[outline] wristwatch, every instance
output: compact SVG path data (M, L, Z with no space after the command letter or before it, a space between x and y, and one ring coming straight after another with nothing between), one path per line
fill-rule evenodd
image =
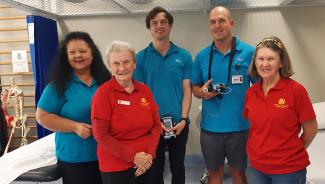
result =
M183 120L187 122L189 118L188 117L186 118L182 117L181 120Z

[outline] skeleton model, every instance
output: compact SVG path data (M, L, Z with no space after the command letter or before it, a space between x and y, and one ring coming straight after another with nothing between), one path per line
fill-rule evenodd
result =
M29 128L26 124L27 115L23 113L23 92L15 83L14 79L10 77L10 81L11 83L10 88L4 89L1 93L1 98L3 111L4 111L7 123L7 127L12 127L11 132L5 149L4 154L8 152L8 149L11 142L12 136L16 128L17 129L21 129L21 146L28 144L27 139L27 134L29 130ZM9 105L11 105L14 107L14 111L13 116L9 114Z

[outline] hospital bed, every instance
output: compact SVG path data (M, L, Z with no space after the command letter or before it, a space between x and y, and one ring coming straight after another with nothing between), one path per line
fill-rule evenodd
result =
M60 176L58 171L56 165L55 147L54 134L51 134L30 144L17 149L4 155L0 159L0 171L1 175L0 180L0 184L8 184L14 180L21 181L32 181L36 182L51 181L58 180Z

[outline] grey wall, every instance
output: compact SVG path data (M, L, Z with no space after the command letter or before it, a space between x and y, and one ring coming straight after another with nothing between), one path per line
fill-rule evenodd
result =
M315 6L311 7L296 7L276 9L260 9L238 10L232 10L233 17L235 20L235 25L234 34L239 36L243 40L255 46L263 37L274 35L279 36L284 42L290 54L296 74L292 77L301 83L306 87L313 102L325 101L325 88L324 55L325 51L324 47L325 39L323 35L325 32L325 6ZM107 44L116 39L127 41L131 43L137 51L143 48L150 42L150 35L145 27L144 21L145 15L129 15L125 16L110 16L83 18L65 18L62 25L66 27L68 31L82 30L90 33L99 47L104 52ZM212 40L209 33L208 26L208 17L202 12L194 12L190 13L173 13L175 21L170 39L177 44L189 50L194 57L199 50L209 44ZM190 115L192 122L191 126L187 154L200 154L199 137L199 129L196 122L199 117L199 113L198 106L201 102L194 97Z

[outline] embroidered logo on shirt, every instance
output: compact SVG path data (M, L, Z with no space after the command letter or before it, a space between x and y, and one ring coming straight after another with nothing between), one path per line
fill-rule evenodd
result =
M279 99L277 104L275 104L273 105L277 108L279 108L283 109L288 107L288 105L286 105L286 102L284 98L281 98Z
M118 100L118 104L124 105L128 105L129 106L130 105L130 101L120 100Z
M243 61L243 59L239 57L238 56L237 61L239 61L239 62Z
M148 106L149 104L149 102L147 102L147 99L143 97L142 96L140 104L144 106Z
M175 62L180 63L181 63L183 62L179 59L175 59Z

